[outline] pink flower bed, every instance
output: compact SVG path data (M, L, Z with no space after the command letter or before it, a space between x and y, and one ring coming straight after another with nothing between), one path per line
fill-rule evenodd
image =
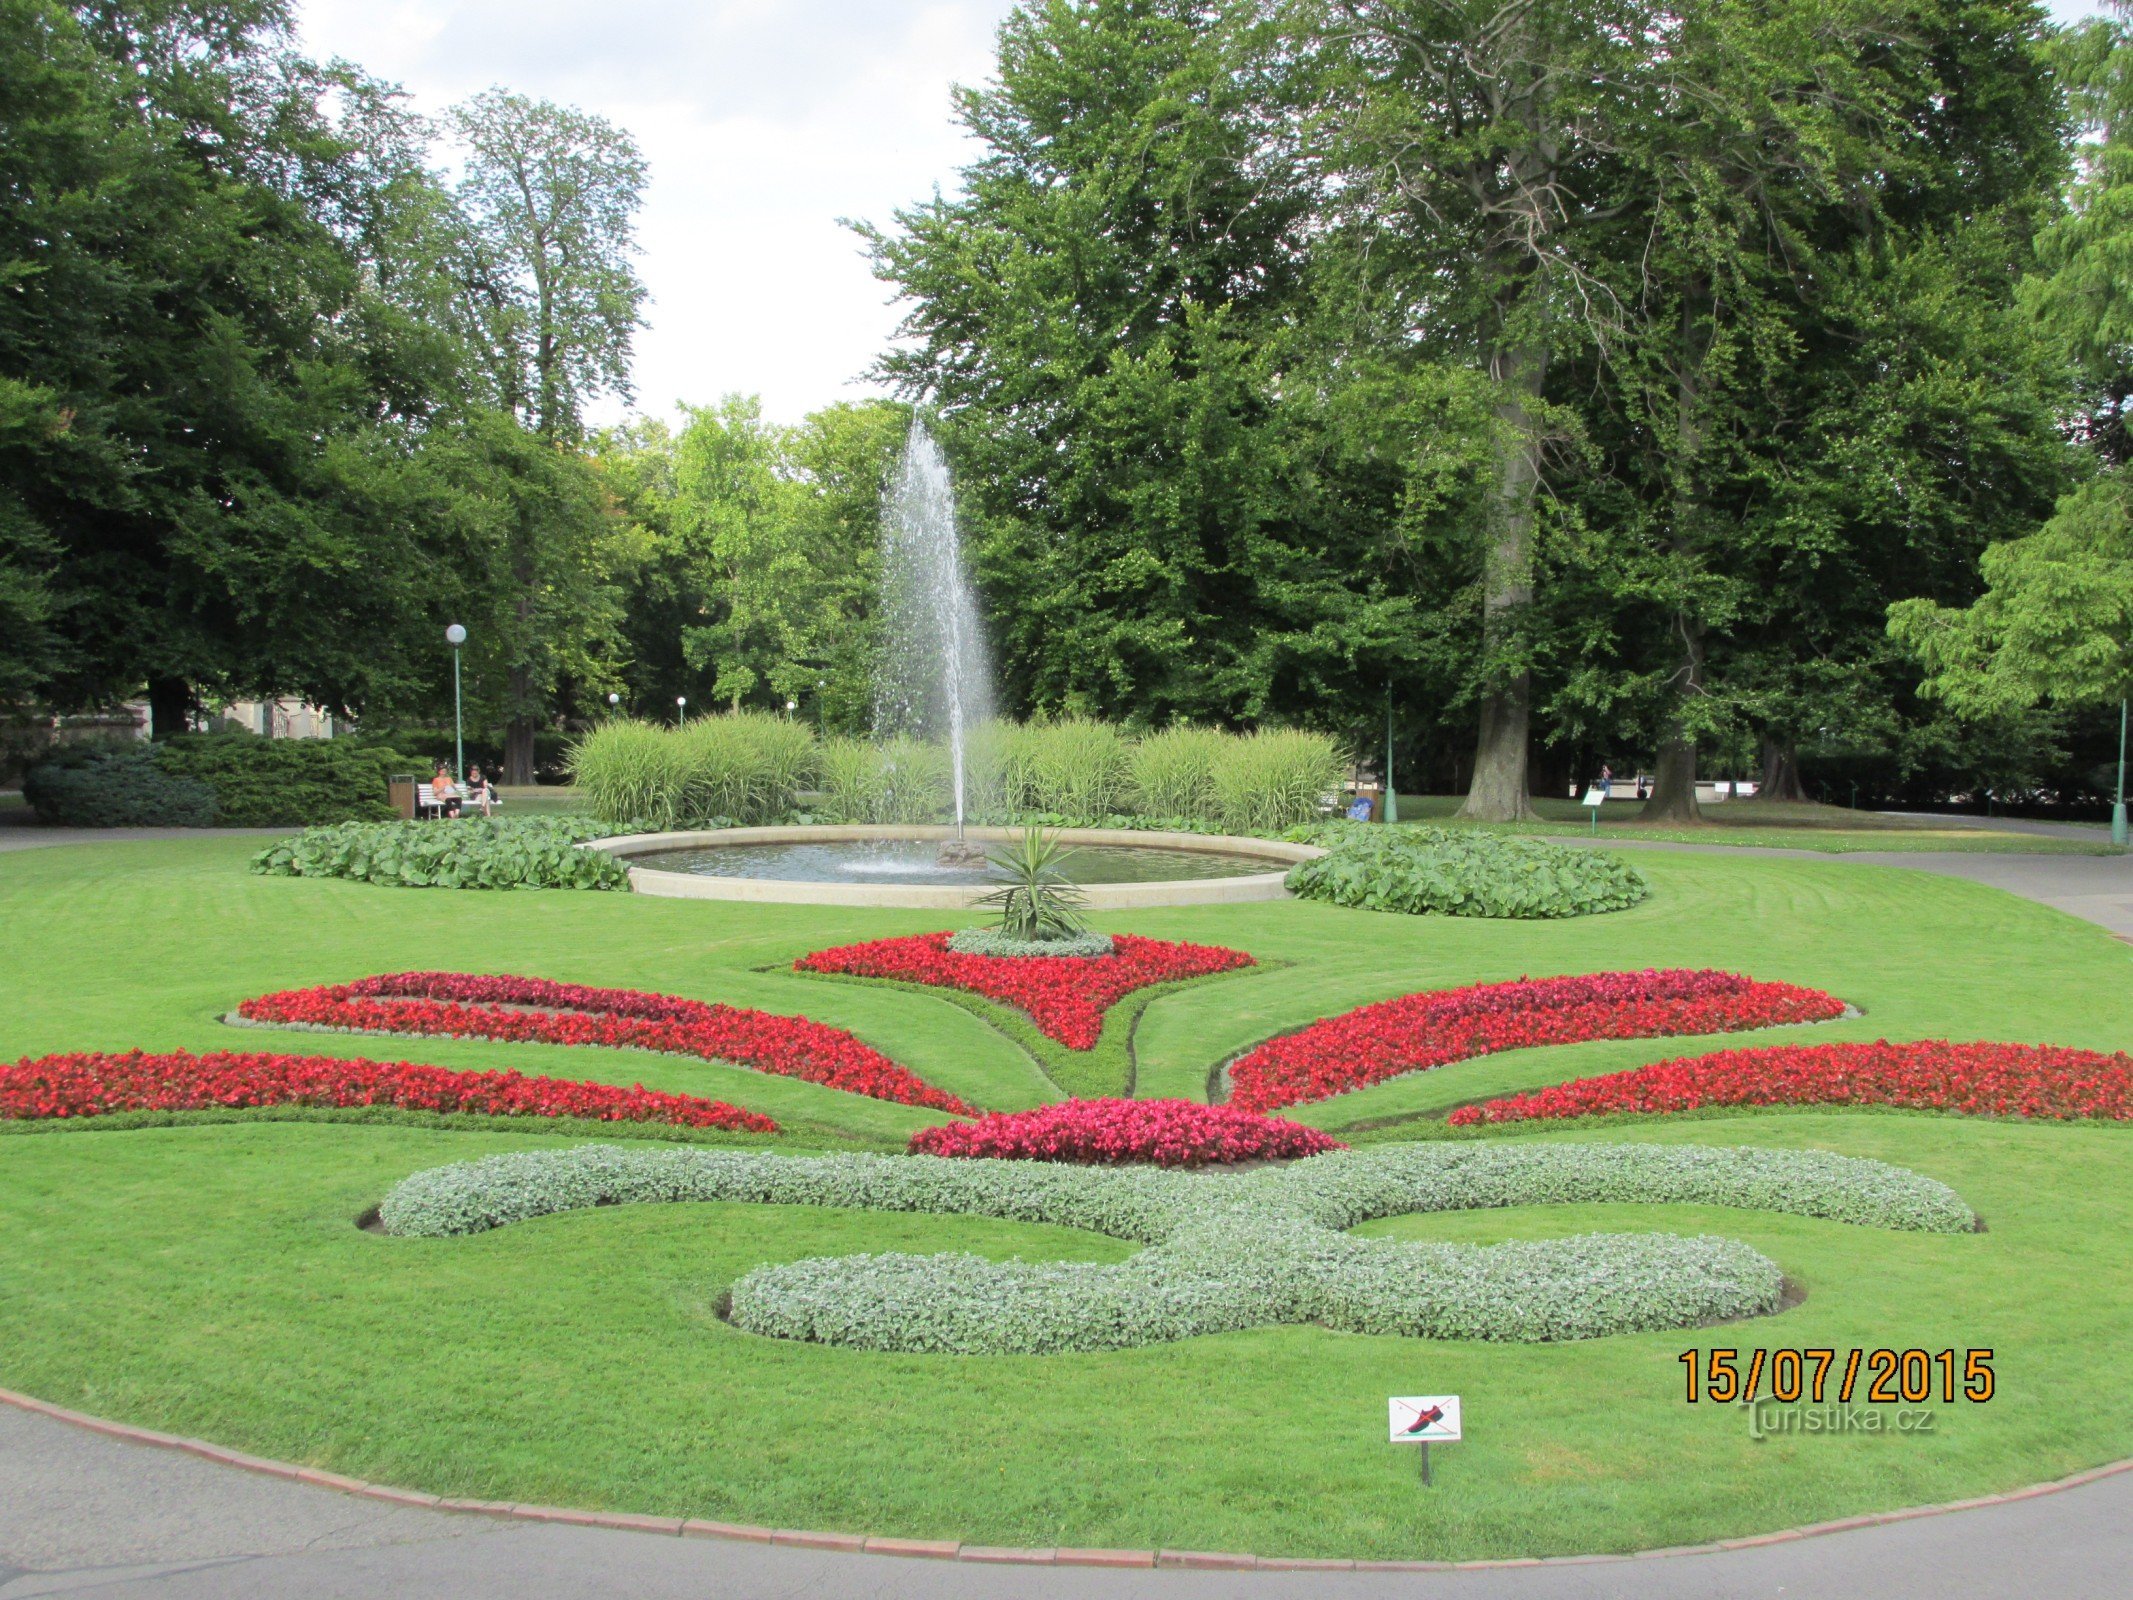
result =
M1070 1101L1025 1112L989 1114L973 1122L923 1128L910 1139L910 1152L947 1157L1014 1159L1109 1165L1136 1163L1181 1167L1310 1156L1345 1147L1322 1132L1292 1121L1261 1116L1229 1106L1210 1106L1182 1100L1095 1099Z
M1074 1050L1093 1050L1100 1037L1105 1013L1128 993L1157 984L1254 965L1253 957L1241 951L1122 935L1115 936L1113 954L1094 957L1011 957L957 953L947 948L951 933L941 932L837 947L811 954L795 963L796 970L894 980L972 992L1025 1011L1045 1034Z
M1667 1113L1706 1107L1798 1105L1889 1106L1964 1114L2052 1119L2133 1120L2133 1057L2058 1047L1931 1040L1899 1043L1884 1041L1731 1050L1668 1061L1499 1098L1452 1112L1451 1124L1468 1125L1629 1113Z
M961 1114L975 1114L975 1107L925 1081L843 1030L809 1020L652 993L591 987L524 977L415 972L379 976L352 983L274 993L244 1002L237 1010L245 1020L385 1034L469 1037L511 1042L632 1048L723 1061L875 1098Z
M650 1122L772 1133L779 1131L773 1119L722 1102L683 1094L527 1075L512 1071L456 1071L438 1066L301 1055L221 1052L134 1052L57 1054L0 1067L0 1118L80 1118L132 1110L184 1110L278 1106L354 1107L375 1106L448 1113Z
M1232 1104L1253 1112L1321 1100L1399 1075L1509 1049L1592 1041L1728 1032L1834 1018L1845 1010L1842 1002L1823 992L1716 971L1679 969L1558 977L1419 993L1356 1009L1263 1044L1232 1063Z

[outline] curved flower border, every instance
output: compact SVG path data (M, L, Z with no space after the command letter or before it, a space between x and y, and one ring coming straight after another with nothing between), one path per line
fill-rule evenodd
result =
M976 1107L920 1078L844 1030L801 1018L641 991L600 988L519 976L411 972L378 976L351 983L277 992L241 1003L235 1016L246 1022L376 1034L466 1037L512 1042L628 1048L721 1061L874 1098L964 1115L977 1115Z
M2133 1120L2133 1056L2050 1046L1932 1040L1895 1043L1883 1041L1731 1050L1658 1063L1498 1098L1454 1111L1448 1120L1456 1126L1745 1106L1884 1106L1968 1115L2065 1120Z
M376 1106L428 1112L665 1123L688 1127L767 1133L781 1131L772 1118L719 1101L690 1095L501 1071L461 1071L430 1065L268 1052L62 1053L0 1066L0 1119L76 1119L137 1110L169 1111L280 1106L347 1108Z
M1600 1040L1720 1033L1831 1019L1845 1013L1845 1003L1820 991L1713 970L1669 969L1571 976L1428 991L1367 1005L1262 1044L1230 1064L1231 1104L1255 1112L1333 1097L1397 1076L1504 1050Z
M948 1157L1047 1161L1095 1165L1149 1164L1165 1167L1188 1167L1310 1157L1346 1147L1328 1135L1297 1122L1178 1099L1101 1099L1069 1101L1022 1112L990 1114L973 1122L937 1125L914 1132L907 1147L911 1153Z
M947 931L846 945L812 953L795 962L796 971L891 980L966 991L1023 1010L1043 1033L1070 1049L1086 1051L1097 1047L1107 1010L1137 989L1256 965L1253 956L1238 950L1124 935L1114 935L1112 954L1100 956L997 956L960 953L947 948L953 933Z

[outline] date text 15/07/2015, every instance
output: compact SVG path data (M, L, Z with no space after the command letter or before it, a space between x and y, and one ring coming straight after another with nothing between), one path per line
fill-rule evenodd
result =
M1856 1396L1871 1404L1919 1404L1937 1397L1946 1403L1989 1401L1994 1395L1993 1350L1853 1349L1843 1353L1833 1348L1738 1349L1719 1347L1706 1352L1684 1350L1677 1359L1684 1368L1687 1402L1748 1403L1763 1398L1820 1404L1829 1398L1848 1405Z

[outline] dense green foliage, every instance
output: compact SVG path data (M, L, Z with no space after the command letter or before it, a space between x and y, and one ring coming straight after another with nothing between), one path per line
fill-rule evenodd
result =
M387 886L462 889L627 889L628 869L618 858L577 845L631 830L581 817L541 816L521 818L470 818L425 822L355 823L309 828L290 839L277 842L253 857L252 871L269 876L337 878Z
M63 750L31 769L25 783L25 796L44 822L69 826L190 826L269 827L345 821L376 821L396 816L388 797L388 778L405 767L404 759L391 750L336 740L262 739L243 734L181 737L160 743Z
M69 827L207 827L217 822L217 792L199 779L176 775L159 762L150 748L128 744L66 750L30 768L24 779L24 797L43 823Z
M637 819L657 829L707 825L714 817L748 825L783 819L795 806L800 786L814 775L817 759L813 736L805 725L765 713L730 713L700 718L674 729L620 719L599 724L574 747L570 757L573 780L592 814L610 822Z
M1637 870L1610 853L1473 830L1400 826L1338 824L1292 831L1287 838L1325 846L1327 854L1291 868L1287 886L1299 896L1367 910L1498 918L1562 918L1626 909L1648 898L1650 886Z

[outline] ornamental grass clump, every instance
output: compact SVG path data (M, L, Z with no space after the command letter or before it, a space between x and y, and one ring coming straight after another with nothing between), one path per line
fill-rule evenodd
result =
M649 831L669 831L684 821L688 768L685 749L672 730L639 720L611 720L592 728L572 748L568 758L573 783L592 816L609 823L641 820Z
M1018 741L1024 804L1036 813L1078 819L1100 818L1124 809L1130 785L1131 765L1127 742L1117 726L1087 718L1070 718L1026 725Z
M764 1335L890 1352L1035 1354L1127 1348L1210 1333L1300 1322L1365 1333L1537 1343L1697 1325L1778 1310L1785 1284L1776 1264L1742 1243L1712 1236L1605 1234L1477 1247L1360 1238L1347 1231L1374 1217L1537 1204L1690 1204L1740 1207L1900 1230L1958 1234L1975 1229L1975 1213L1946 1185L1899 1167L1820 1151L1551 1143L1403 1145L1337 1153L1233 1175L1039 1162L847 1155L788 1157L693 1148L640 1150L598 1145L495 1156L414 1174L392 1188L379 1209L387 1233L431 1237L471 1234L535 1217L603 1205L721 1201L982 1216L1086 1229L1146 1246L1124 1263L989 1262L967 1254L846 1256L756 1268L732 1284L729 1315L738 1327Z
M1343 768L1334 740L1322 734L1294 729L1265 729L1225 741L1212 762L1209 780L1217 818L1225 831L1236 834L1277 833L1322 816L1327 795L1338 793Z
M1631 865L1606 852L1466 830L1341 823L1289 832L1291 840L1322 845L1328 854L1292 867L1286 884L1299 897L1377 911L1516 919L1551 919L1614 911L1637 905L1651 893L1648 882Z
M815 747L811 729L786 717L756 711L735 711L696 718L667 735L679 746L683 789L678 812L686 822L699 823L711 818L730 818L746 826L776 821L793 811L799 788L815 774Z
M1186 725L1146 735L1132 748L1131 785L1135 809L1144 816L1188 818L1206 824L1218 824L1221 812L1214 781L1215 767L1238 736L1220 730Z

